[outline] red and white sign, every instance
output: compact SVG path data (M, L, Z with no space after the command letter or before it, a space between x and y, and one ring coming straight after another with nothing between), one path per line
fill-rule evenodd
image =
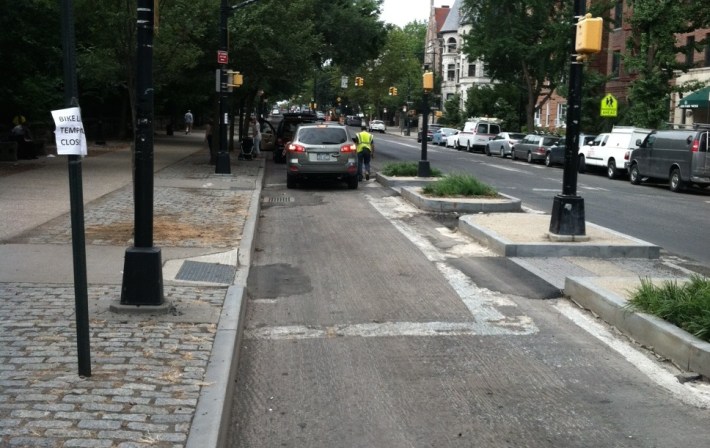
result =
M219 64L227 64L228 62L228 52L219 50L217 56L218 65Z

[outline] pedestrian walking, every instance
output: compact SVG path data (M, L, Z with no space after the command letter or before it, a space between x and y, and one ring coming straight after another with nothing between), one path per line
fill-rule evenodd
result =
M186 135L191 133L194 119L190 109L184 116L185 128L185 133Z
M256 118L251 118L251 130L253 142L253 158L259 158L260 154L261 135L260 124Z
M374 138L372 134L368 132L366 124L363 122L361 125L361 132L356 135L357 141L357 149L358 167L357 171L359 180L363 181L363 167L365 180L369 180L370 174L370 164L371 158L374 158Z
M216 152L213 151L213 119L208 119L206 124L205 131L205 140L207 144L209 152L209 156L210 164L216 164Z
M24 116L20 115L14 118L13 121L14 126L11 131L11 136L12 140L17 142L18 159L36 159L38 158L30 129Z

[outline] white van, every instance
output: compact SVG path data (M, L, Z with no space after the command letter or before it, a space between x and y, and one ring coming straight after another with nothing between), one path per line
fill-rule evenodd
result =
M501 132L499 120L494 118L489 118L485 119L474 119L466 122L462 131L458 135L458 145L457 149L465 148L469 152L478 150L483 152L489 140L493 138Z
M578 171L583 174L588 166L606 167L607 175L611 180L622 173L627 173L630 160L631 151L637 147L636 140L642 140L653 130L628 126L614 126L612 132L599 134L591 143L581 146L578 153Z

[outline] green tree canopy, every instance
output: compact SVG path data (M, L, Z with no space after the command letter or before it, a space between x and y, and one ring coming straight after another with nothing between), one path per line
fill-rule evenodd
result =
M473 26L471 32L466 35L463 49L470 60L479 58L485 61L487 74L495 81L505 83L523 90L526 95L526 121L528 129L533 129L534 123L535 107L541 94L551 94L563 78L567 65L568 56L570 52L571 22L571 2L559 0L464 0L462 11L465 17Z
M677 43L677 33L687 33L697 29L710 27L710 12L704 2L683 1L629 0L634 12L628 16L633 31L627 45L627 52L624 58L627 72L636 72L639 76L630 87L629 96L630 103L626 119L634 125L646 127L659 127L668 120L669 112L670 95L674 88L670 85L676 71L687 71L691 66L677 59L678 53L682 54L689 50L683 42ZM699 47L704 45L707 38L695 43ZM683 90L683 86L676 87Z

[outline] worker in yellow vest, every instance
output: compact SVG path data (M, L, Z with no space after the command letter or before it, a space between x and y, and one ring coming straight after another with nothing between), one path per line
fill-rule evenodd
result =
M361 126L361 132L356 135L357 139L358 174L358 178L361 182L363 179L363 163L364 165L364 171L365 179L369 181L370 173L370 162L371 158L374 158L374 137L367 130L366 124L363 122Z

